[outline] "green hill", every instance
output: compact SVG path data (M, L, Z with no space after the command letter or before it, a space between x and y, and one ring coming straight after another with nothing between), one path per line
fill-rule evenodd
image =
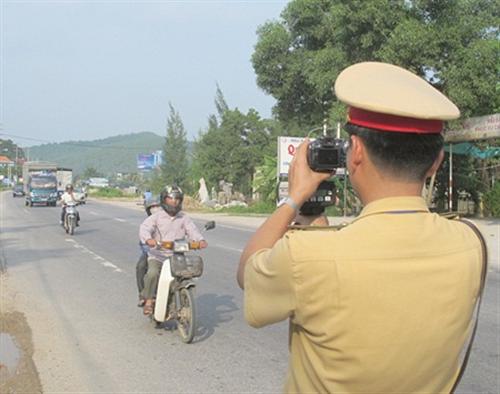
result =
M119 135L99 140L87 141L71 141L67 142L46 144L35 146L29 148L29 156L30 160L38 160L54 162L63 167L72 168L75 175L83 173L86 168L92 167L107 176L114 174L118 172L125 173L137 172L136 165L137 154L148 154L162 149L165 142L165 138L151 132L141 132L125 135Z

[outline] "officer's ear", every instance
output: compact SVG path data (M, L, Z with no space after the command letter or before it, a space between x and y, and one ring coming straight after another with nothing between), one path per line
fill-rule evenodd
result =
M432 176L438 170L444 159L444 149L441 149L437 157L432 165L429 169L426 174L426 179Z
M350 168L349 170L352 174L362 162L364 157L366 154L366 150L363 143L361 138L356 135L351 135L350 137L349 152L348 150Z

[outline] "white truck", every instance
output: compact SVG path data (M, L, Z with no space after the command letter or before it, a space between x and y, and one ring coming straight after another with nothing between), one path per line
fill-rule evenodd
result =
M73 183L72 170L73 169L58 167L56 172L57 182L57 191L59 196L63 194L67 185Z

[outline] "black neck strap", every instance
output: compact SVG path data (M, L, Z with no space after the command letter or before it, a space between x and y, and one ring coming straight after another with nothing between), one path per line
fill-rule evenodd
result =
M464 373L468 362L478 325L480 308L485 285L486 280L488 259L486 242L480 231L475 224L468 220L457 219L471 228L479 239L481 244L482 254L482 268L480 281L480 285L477 298L475 312L476 310L474 325L470 337L458 375L450 393L454 393Z

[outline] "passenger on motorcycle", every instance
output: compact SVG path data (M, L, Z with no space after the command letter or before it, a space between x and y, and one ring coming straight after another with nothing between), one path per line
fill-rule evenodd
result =
M65 192L61 195L60 199L62 207L61 215L60 220L60 224L63 225L64 223L64 219L66 211L66 207L68 203L73 202L77 205L78 202L74 196L73 192L73 188L72 184L68 184L65 188ZM77 214L77 224L75 225L79 226L80 216L79 211Z
M144 288L144 278L147 271L147 261L149 246L144 243L139 241L139 245L141 252L139 259L136 265L136 280L138 289L139 301L137 307L144 307L145 300L142 295L142 292ZM150 199L146 205L145 210L148 216L151 216L155 212L162 209L159 202L152 199Z
M140 227L139 234L140 241L152 248L156 246L157 242L174 241L185 237L192 241L199 241L201 249L208 246L201 233L193 222L182 210L183 192L179 187L175 186L166 186L160 195L160 204L163 209L159 210L144 220ZM145 301L144 308L144 315L152 315L154 300L156 293L162 262L155 258L149 250L148 255L148 268L144 280L144 288L142 292L142 297Z

